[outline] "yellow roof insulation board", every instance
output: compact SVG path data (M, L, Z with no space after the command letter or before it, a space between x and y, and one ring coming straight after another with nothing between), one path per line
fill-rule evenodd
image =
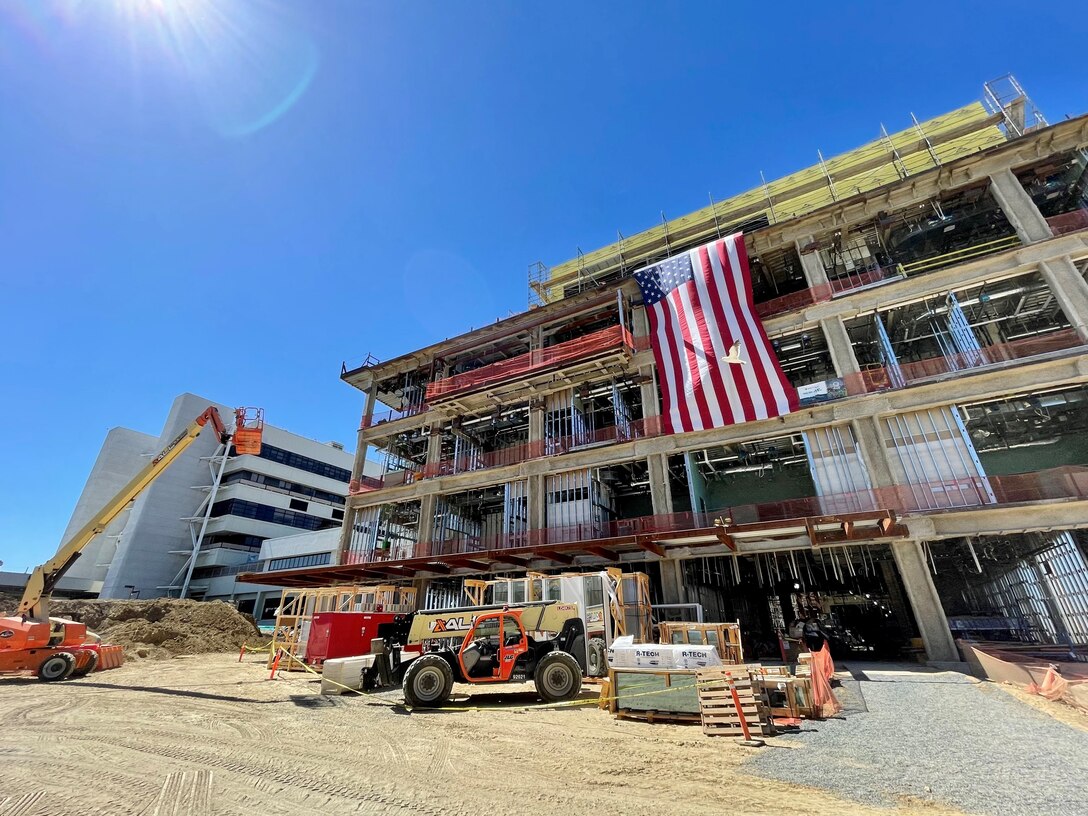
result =
M703 240L711 240L722 229L766 215L771 224L807 213L837 201L933 168L944 163L1005 141L1005 136L997 126L1001 116L988 113L981 103L975 103L873 142L809 168L728 199L551 268L544 280L531 282L536 294L544 303L562 300L564 287L667 257L670 245L692 246Z

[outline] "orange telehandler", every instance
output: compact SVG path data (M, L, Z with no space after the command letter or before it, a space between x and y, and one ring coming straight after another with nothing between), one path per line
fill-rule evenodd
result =
M0 674L34 672L42 681L55 681L84 676L95 669L99 662L100 639L79 622L49 616L49 599L59 580L78 558L85 547L179 456L199 435L204 426L210 422L220 442L225 445L233 443L238 454L260 454L264 413L259 409L237 408L235 426L230 431L225 427L217 409L213 405L199 416L149 463L109 502L44 564L35 568L26 585L16 616L0 618Z

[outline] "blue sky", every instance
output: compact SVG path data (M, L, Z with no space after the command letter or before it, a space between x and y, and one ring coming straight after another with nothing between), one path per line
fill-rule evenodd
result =
M0 366L8 413L0 442L0 561L19 571L52 554L108 428L120 425L158 434L173 396L188 390L224 403L262 405L272 423L311 437L353 444L363 396L338 380L341 361L390 357L526 308L526 266L538 259L552 265L653 224L749 187L805 166L874 138L882 121L891 131L980 98L983 81L1013 71L1051 121L1088 111L1088 75L1082 58L1087 26L1080 3L1050 2L1027 9L1020 3L842 4L833 13L810 4L417 2L342 0L6 0L0 8L0 243L5 285L0 300Z

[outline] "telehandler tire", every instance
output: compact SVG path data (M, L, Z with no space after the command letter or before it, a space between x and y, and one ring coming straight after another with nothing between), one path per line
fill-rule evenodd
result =
M589 640L586 658L587 670L588 677L602 677L608 675L607 650L605 639L594 637Z
M84 667L74 670L71 675L72 678L81 678L94 671L98 664L99 660L99 654L95 651L87 651L88 659Z
M53 682L66 679L73 673L76 663L75 657L71 654L66 652L57 652L44 660L39 666L37 672L38 678L45 682Z
M581 670L575 658L566 652L552 651L541 658L534 673L534 681L538 693L545 702L553 703L572 699L580 692L582 681Z
M410 706L424 708L441 706L448 700L454 681L452 669L445 659L437 655L427 655L418 658L410 663L404 675L403 686L405 700Z

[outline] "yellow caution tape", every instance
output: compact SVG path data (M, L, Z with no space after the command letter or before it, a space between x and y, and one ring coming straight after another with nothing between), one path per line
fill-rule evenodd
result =
M241 648L242 653L258 653L271 652L272 641L271 641L263 646L253 647L243 644Z
M625 700L666 693L686 688L697 688L721 681L716 680L696 680L690 685L675 686L632 694L625 692L621 695L588 698L583 700L572 700L553 703L545 703L522 705L496 706L462 706L414 707L409 705L385 701L370 703L374 705L384 705L388 707L403 707L410 711L415 710L427 711L431 710L452 711L523 710L546 709L595 705L605 701ZM362 696L371 696L368 692L353 688L325 678L310 666L296 659L296 662L308 672L337 687ZM630 686L629 689L646 688L653 684L648 682ZM282 648L279 650L292 659L288 652Z

